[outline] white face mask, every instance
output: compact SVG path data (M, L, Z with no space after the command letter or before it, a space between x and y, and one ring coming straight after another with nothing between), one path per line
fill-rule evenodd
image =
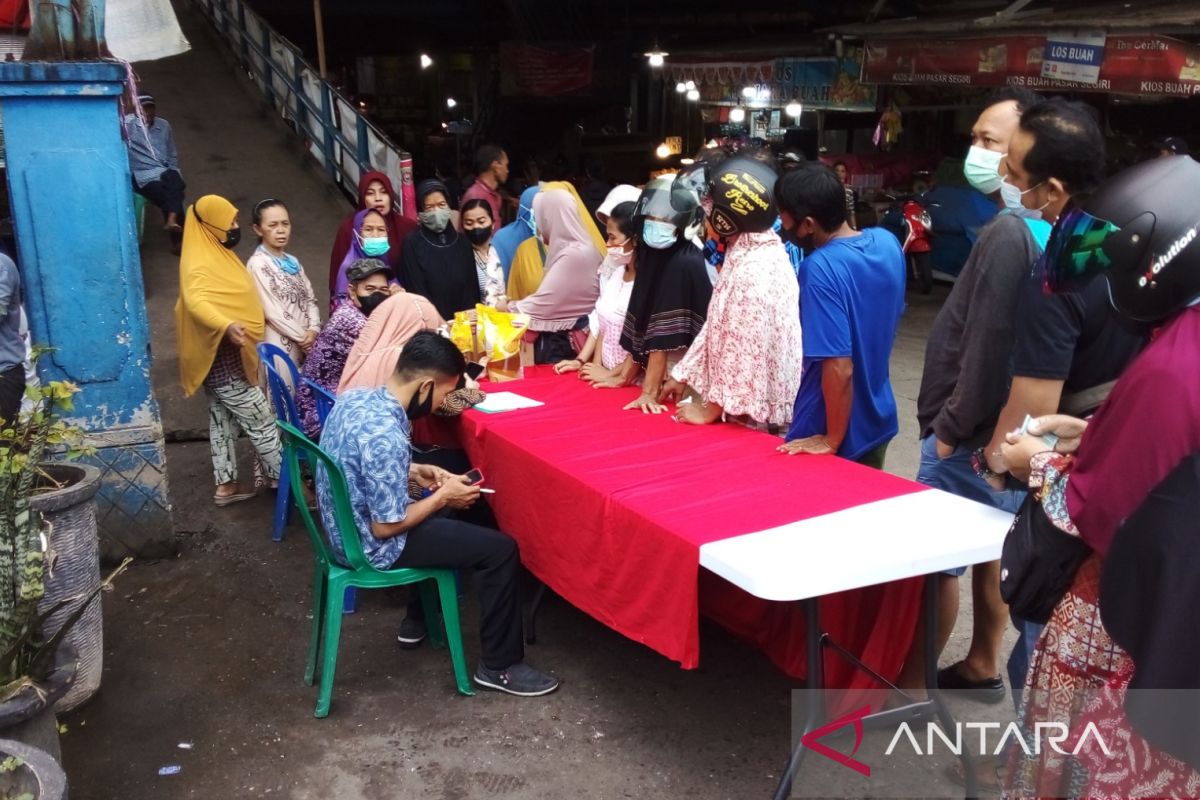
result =
M1022 191L1008 180L1007 177L1002 177L999 189L1005 207L1019 213L1023 216L1034 219L1041 219L1042 211L1049 205L1049 201L1036 209L1028 209L1023 202L1023 196L1042 185L1041 183L1037 184L1029 189Z
M631 261L633 254L633 249L627 245L623 248L619 248L613 247L608 249L609 262L616 266L623 267L627 266Z
M992 194L1001 188L1001 178L998 171L1000 162L1005 154L985 149L976 145L972 145L964 162L963 172L966 179L972 187L985 194Z

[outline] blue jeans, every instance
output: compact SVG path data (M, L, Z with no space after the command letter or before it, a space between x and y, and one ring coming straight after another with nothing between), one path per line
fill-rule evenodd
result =
M1044 628L1042 624L1020 619L1010 614L1010 618L1019 635L1007 662L1007 670L1015 709L1019 715L1022 698L1024 683L1037 642Z
M1026 491L1010 489L997 490L976 473L971 463L971 450L958 446L947 458L939 458L936 449L936 438L931 434L923 439L921 445L921 461L916 480L926 485L1015 514L1024 500ZM966 566L947 571L943 574L960 576L966 572Z

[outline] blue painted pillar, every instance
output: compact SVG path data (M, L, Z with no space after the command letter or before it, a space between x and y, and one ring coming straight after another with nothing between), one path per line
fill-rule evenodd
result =
M174 549L160 413L150 383L149 336L127 152L121 134L119 101L127 76L123 65L107 62L0 62L0 112L3 118L8 184L26 306L33 343L56 348L41 358L37 368L43 380L67 379L81 386L71 421L85 429L98 454L92 460L103 472L103 483L97 498L103 553L110 558L128 553L151 557L168 554Z

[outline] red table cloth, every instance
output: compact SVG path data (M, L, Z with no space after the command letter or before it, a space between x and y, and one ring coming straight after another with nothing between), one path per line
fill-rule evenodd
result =
M804 619L800 604L763 601L699 567L699 548L703 544L926 489L918 484L832 456L787 456L774 451L781 439L731 423L699 427L677 423L669 416L621 410L638 395L638 389L594 389L573 374L558 376L540 367L523 380L484 386L490 391L509 391L543 402L544 406L493 414L472 410L462 416L461 442L495 494L487 496L503 530L519 541L523 563L555 593L607 626L692 669L699 664L699 618L701 611L740 637L760 647L787 675L805 677ZM821 601L822 626L832 637L890 679L897 676L912 639L921 601L921 578L827 596ZM832 658L826 666L828 686L840 688L877 688L869 677Z

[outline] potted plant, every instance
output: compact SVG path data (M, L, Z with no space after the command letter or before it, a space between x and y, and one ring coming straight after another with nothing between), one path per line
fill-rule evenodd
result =
M47 573L53 558L55 527L47 524L35 501L36 494L69 490L71 476L42 461L49 452L63 452L69 459L86 453L83 432L58 418L58 412L71 410L71 398L79 389L68 381L53 381L27 389L28 406L12 424L0 431L0 737L30 744L58 758L58 737L53 705L71 688L76 676L76 654L64 640L89 609L98 592L124 567L124 563L107 581L58 599L46 600Z

